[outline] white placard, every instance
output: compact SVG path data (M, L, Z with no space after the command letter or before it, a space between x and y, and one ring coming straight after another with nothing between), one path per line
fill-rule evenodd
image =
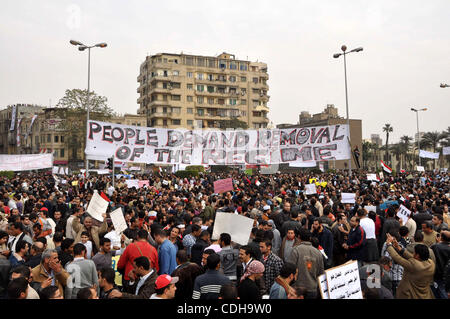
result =
M381 172L379 173L380 179L384 179L384 175L383 172Z
M357 261L351 261L340 266L326 270L325 273L327 281L328 291L330 299L363 299L360 280L358 265Z
M369 212L371 211L376 213L376 206L364 206L365 209Z
M305 187L305 194L308 195L316 194L317 193L316 186L315 184L306 184Z
M120 236L121 233L128 228L126 221L123 215L122 208L119 208L110 213L110 215L111 219L114 226L114 231L115 229L116 234Z
M439 159L439 153L435 153L426 151L424 150L420 150L419 156L423 158L438 159Z
M127 180L125 181L127 185L128 188L136 187L134 188L138 189L139 187L139 180L135 179L136 180Z
M253 219L240 215L230 213L226 213L218 212L215 217L214 228L213 232L212 239L219 239L221 233L226 233L230 234L232 241L241 245L247 245L249 241L250 236L254 221Z
M446 147L443 147L443 155L450 155L450 146Z
M328 290L328 286L325 274L321 274L317 279L319 286L320 292L323 300L324 299L330 299L329 293Z
M407 209L404 205L400 205L399 211L397 212L397 216L402 219L403 223L404 226L408 220L410 215L411 215L411 211Z
M53 167L53 154L24 154L20 155L0 155L0 171L18 171L33 170L49 168Z
M104 218L103 218L102 214L106 213L109 203L104 199L96 192L94 192L94 193L89 204L87 209L86 212L90 214L92 217L101 222L103 222Z
M309 162L290 162L289 165L291 167L316 167L317 165L315 161L311 161Z
M425 172L425 170L423 166L417 166L416 170L420 172Z
M367 180L374 181L379 181L376 174L367 174Z
M354 204L355 202L355 198L356 194L354 193L342 193L342 198L341 203L347 203Z
M68 167L58 166L53 166L52 173L58 175L67 175L69 174L69 170Z

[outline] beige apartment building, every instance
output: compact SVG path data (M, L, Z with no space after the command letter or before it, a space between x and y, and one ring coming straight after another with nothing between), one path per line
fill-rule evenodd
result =
M250 129L266 128L269 122L267 115L269 111L268 105L269 97L268 92L269 88L268 83L267 63L237 60L233 54L223 53L216 57L182 54L161 53L146 57L140 68L140 73L137 79L139 86L137 90L140 96L137 101L139 105L138 114L147 116L147 126L172 128L181 127L190 129L201 128L226 128L225 120L237 119L246 123Z

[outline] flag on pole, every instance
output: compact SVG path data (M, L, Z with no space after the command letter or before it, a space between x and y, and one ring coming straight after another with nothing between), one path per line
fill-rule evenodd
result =
M383 170L389 173L392 173L392 169L388 166L381 160L380 159L381 165L383 168Z
M105 201L110 202L110 200L104 192L101 192L100 196L105 200Z

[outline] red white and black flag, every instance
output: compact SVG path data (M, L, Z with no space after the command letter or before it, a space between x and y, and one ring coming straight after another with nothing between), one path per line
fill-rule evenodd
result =
M382 168L383 168L383 170L389 173L392 173L392 169L388 166L381 160L380 160Z

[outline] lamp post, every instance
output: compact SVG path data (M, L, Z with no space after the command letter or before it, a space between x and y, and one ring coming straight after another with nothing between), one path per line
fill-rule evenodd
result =
M348 131L348 136L350 148L350 153L352 153L351 142L350 144L351 139L350 132L349 111L348 106L348 95L347 82L346 61L346 55L352 52L359 52L363 50L362 46L347 52L346 53L347 47L344 45L342 45L341 49L344 53L337 53L332 56L335 58L339 58L342 54L344 57L344 65L345 85L346 105L346 112ZM350 154L350 158L348 162L349 172L349 176L353 175L352 174L352 169L351 164L352 158L352 154Z
M419 124L418 115L419 111L426 111L427 109L428 108L419 109L411 108L411 112L412 111L416 112L417 132L418 138L418 147L417 145L418 151L418 160L419 166L421 166L420 151L420 139Z
M88 79L87 96L86 107L87 111L86 128L86 133L88 129L89 118L89 114L90 110L89 105L90 81L90 49L96 47L104 48L108 45L105 43L99 43L92 46L88 46L78 41L74 40L70 40L70 44L77 46L79 51L83 51L88 48ZM89 160L87 158L86 153L85 156L86 178L89 176L88 165ZM87 139L86 141L86 146L87 144Z

